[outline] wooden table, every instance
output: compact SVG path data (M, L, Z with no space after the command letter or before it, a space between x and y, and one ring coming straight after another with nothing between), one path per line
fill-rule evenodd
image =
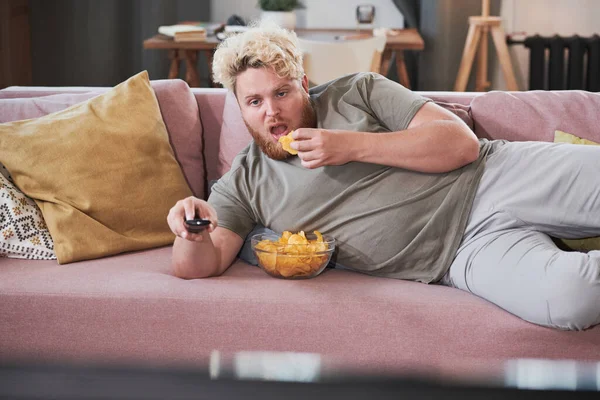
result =
M171 38L160 34L143 41L143 49L154 49L167 50L171 61L168 79L179 77L180 63L184 61L186 68L186 82L192 87L200 87L200 80L196 67L197 60L199 52L203 52L207 59L211 87L216 85L212 82L212 66L213 54L219 42L214 36L209 36L205 41L193 42L176 42ZM424 49L424 41L416 29L396 29L390 31L386 36L387 40L382 59L380 70L381 75L387 75L393 55L396 54L396 67L400 83L410 89L410 82L404 59L404 50L411 50L419 51ZM296 33L301 37L312 38L319 38L325 40L342 40L346 38L371 35L373 31L361 30L335 29L297 29Z

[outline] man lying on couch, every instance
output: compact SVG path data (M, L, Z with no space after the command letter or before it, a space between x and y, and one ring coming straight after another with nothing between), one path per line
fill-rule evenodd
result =
M295 34L279 28L261 26L225 40L215 52L213 69L215 80L234 92L254 142L235 158L231 170L214 185L208 202L193 197L180 200L171 210L167 220L176 237L172 261L175 275L187 279L221 275L233 262L248 235L258 223L279 233L285 230L319 230L338 239L338 263L353 270L382 277L439 283L471 292L528 321L542 325L564 329L584 329L600 323L600 252L563 252L556 247L550 237L580 238L600 235L600 147L534 142L480 141L462 120L434 103L377 74L363 73L346 76L309 90ZM198 215L213 222L203 233L188 233L183 222ZM297 157L284 151L278 139L292 131Z

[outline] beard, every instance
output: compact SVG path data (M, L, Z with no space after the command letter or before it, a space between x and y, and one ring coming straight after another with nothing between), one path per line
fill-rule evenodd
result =
M262 152L270 158L276 160L285 160L293 155L283 149L280 143L274 141L269 131L262 135L259 131L255 130L244 121L256 144L258 145ZM316 113L308 95L303 100L301 115L301 120L299 126L295 127L289 127L290 131L300 128L316 128L317 123Z

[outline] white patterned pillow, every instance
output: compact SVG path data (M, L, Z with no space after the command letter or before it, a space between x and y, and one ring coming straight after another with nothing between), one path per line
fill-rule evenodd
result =
M0 174L7 178L10 182L13 182L13 180L9 172L1 162L0 164Z
M0 174L0 257L31 259L56 259L54 251L53 241L50 235L40 210L33 200L27 197L2 174Z

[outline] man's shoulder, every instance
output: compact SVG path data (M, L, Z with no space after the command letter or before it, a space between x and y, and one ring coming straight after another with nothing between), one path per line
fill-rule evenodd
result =
M321 85L309 89L309 94L314 106L317 110L322 109L329 109L332 104L336 104L341 101L360 108L367 107L374 87L374 82L388 79L376 73L368 72L360 72L343 76Z
M249 167L255 163L263 161L264 154L256 144L253 140L247 146L238 153L232 161L231 170L238 168L245 168Z
M232 161L229 170L211 185L211 193L228 187L231 188L239 186L240 184L244 185L249 183L250 178L248 172L255 170L255 164L261 162L261 151L253 141L238 153Z
M338 90L346 88L352 88L374 79L388 79L377 73L371 72L358 72L356 73L348 74L309 89L309 94L317 96L325 92L332 90Z

